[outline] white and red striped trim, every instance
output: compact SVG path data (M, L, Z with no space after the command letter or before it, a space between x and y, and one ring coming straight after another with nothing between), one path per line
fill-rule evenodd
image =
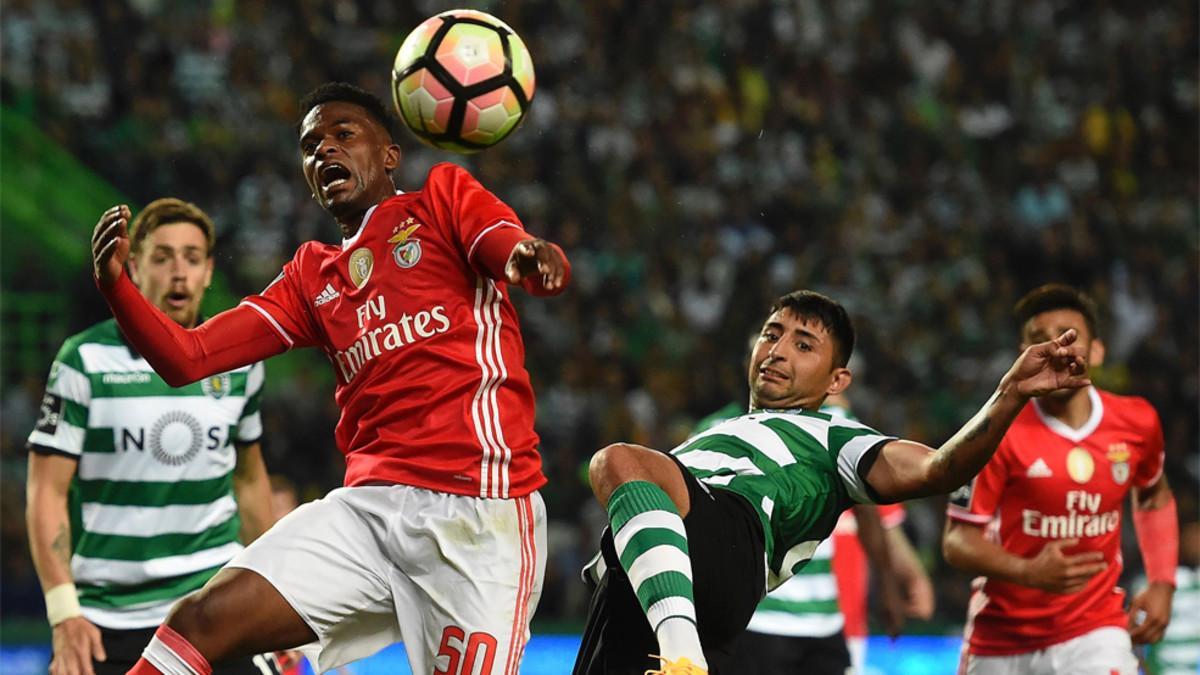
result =
M502 219L483 229L474 239L468 248L467 257L468 261L472 260L473 254L483 238L491 231L501 227L514 227L522 229L518 224L505 219Z
M475 348L476 358L481 370L480 385L472 401L471 413L476 433L482 452L480 471L480 496L486 498L509 498L509 470L512 454L511 448L506 444L501 426L497 392L508 376L501 347L502 320L500 314L503 297L495 282L477 276L474 316L478 327Z
M952 504L947 506L947 516L953 519L975 524L986 525L993 519L992 515L974 513L969 510L959 506Z
M504 675L517 675L525 646L533 588L536 582L537 556L535 533L535 517L533 511L531 497L527 495L513 501L517 509L519 541L521 560L518 583L518 588L514 618L510 634L510 641L505 664Z
M247 306L254 310L263 316L285 342L290 350L294 346L295 341L269 313L263 308L248 300L244 300L239 304Z

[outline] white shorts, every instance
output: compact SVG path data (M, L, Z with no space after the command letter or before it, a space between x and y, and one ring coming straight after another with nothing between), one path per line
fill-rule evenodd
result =
M1041 650L1014 655L996 656L967 655L966 670L967 675L1138 675L1138 662L1132 651L1132 644L1127 630L1116 627L1103 627Z
M393 485L338 488L322 499L299 506L227 564L251 570L267 579L316 633L321 648L313 668L319 673L365 657L403 640L413 672L494 675L515 675L529 635L528 625L541 593L545 566L546 520L544 503L538 493L515 499L487 499L442 493L409 486Z

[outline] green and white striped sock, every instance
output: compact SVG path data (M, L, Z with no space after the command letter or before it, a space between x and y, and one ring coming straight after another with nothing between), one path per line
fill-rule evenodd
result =
M610 497L608 509L617 554L657 638L662 656L673 661L685 656L702 667L707 668L697 630L693 593L692 569L684 524L673 502L659 486L646 481L632 481L617 488Z

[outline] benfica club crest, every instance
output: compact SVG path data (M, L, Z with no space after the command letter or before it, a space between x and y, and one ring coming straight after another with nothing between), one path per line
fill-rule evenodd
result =
M1111 469L1113 480L1118 484L1124 484L1129 480L1130 472L1129 461L1131 454L1126 443L1116 443L1110 445L1107 451L1107 458L1111 464Z
M420 240L411 236L422 224L416 223L414 218L410 216L401 225L396 227L393 234L387 241L391 244L395 244L392 253L395 264L403 269L411 268L419 262L422 252Z

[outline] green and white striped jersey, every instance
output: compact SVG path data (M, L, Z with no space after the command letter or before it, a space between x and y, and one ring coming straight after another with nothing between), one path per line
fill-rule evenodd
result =
M741 494L758 513L765 535L768 590L774 589L805 566L814 555L820 542L830 535L841 512L855 502L871 502L870 491L857 471L859 462L873 447L894 439L855 421L821 412L803 410L760 410L727 420L693 437L670 452L704 484Z
M263 431L258 407L265 374L261 362L176 389L166 384L143 358L133 354L113 320L108 320L66 340L52 365L39 421L27 441L35 452L48 452L78 458L78 468L71 487L72 545L71 566L84 616L96 624L113 629L147 628L161 624L174 601L199 588L242 548L238 540L240 520L231 485L236 459L235 443L257 442Z

